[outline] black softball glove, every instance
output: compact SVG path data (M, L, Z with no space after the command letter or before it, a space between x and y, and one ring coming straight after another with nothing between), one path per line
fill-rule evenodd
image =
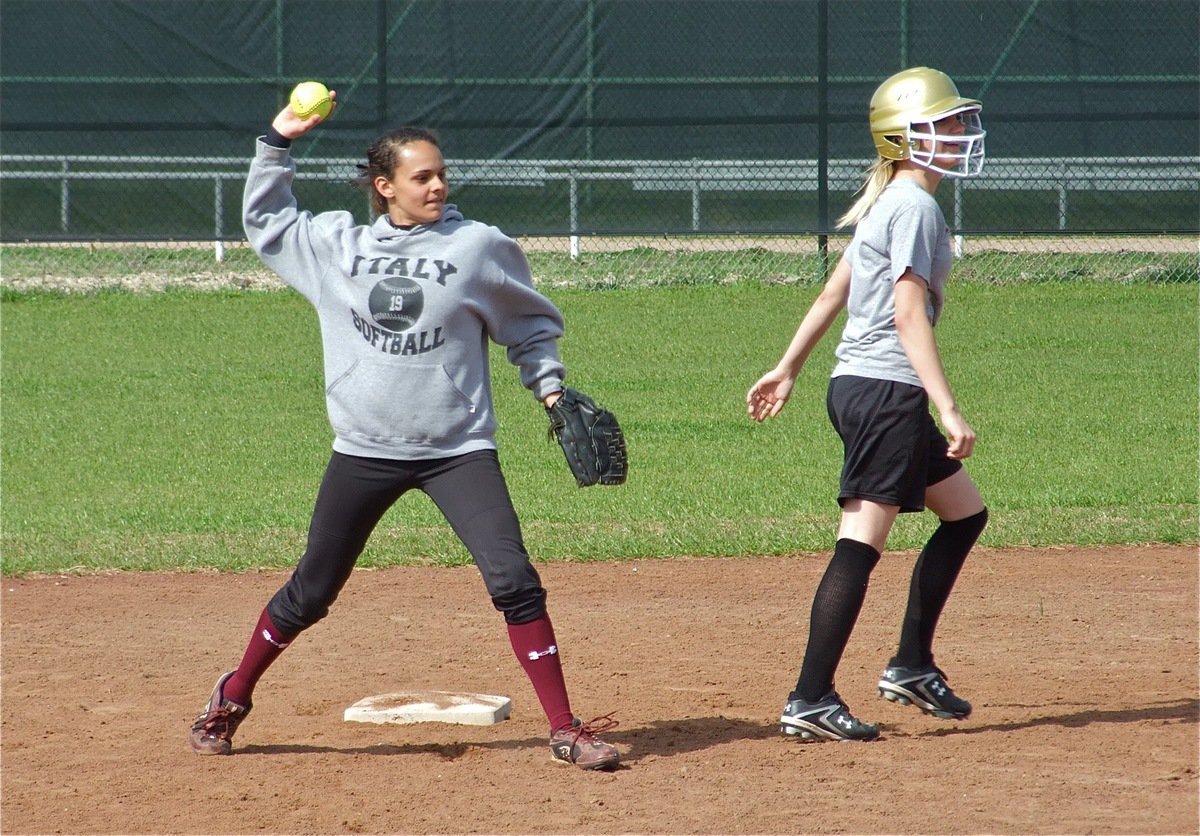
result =
M586 395L571 388L565 388L561 396L547 411L550 421L550 433L562 447L569 467L580 488L596 484L617 485L625 482L627 474L627 451L624 435L614 415L598 405Z

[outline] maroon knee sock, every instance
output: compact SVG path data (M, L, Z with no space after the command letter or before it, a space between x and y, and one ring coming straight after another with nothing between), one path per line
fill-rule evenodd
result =
M264 607L245 652L243 658L234 675L227 680L222 690L224 699L244 706L249 705L253 689L262 675L295 637L283 634L276 628Z
M522 624L508 624L508 631L513 650L531 682L550 724L551 732L571 725L573 719L553 628L548 614L536 620Z

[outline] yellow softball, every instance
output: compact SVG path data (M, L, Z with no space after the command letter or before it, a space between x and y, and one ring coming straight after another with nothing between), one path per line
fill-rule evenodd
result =
M293 111L298 118L304 120L318 113L323 119L328 117L333 107L328 88L322 83L317 81L306 81L298 84L290 94L290 104Z

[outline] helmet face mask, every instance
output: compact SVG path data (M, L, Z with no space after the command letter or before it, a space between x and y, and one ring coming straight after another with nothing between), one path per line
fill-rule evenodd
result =
M978 108L934 118L927 122L910 124L908 132L909 150L909 159L921 166L951 177L973 177L981 173L985 155L984 138L987 132L982 129ZM961 134L937 133L936 123L956 115L964 128Z
M870 127L875 146L881 157L893 160L910 160L915 164L949 177L974 177L982 170L985 155L983 130L979 115L982 105L980 101L961 97L953 81L945 73L926 67L916 67L898 73L882 83L872 97L870 105ZM936 123L955 116L963 128L961 133L938 132Z

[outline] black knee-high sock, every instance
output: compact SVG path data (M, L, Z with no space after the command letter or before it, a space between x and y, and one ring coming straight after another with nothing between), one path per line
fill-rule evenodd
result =
M975 515L952 522L943 521L928 541L917 561L913 571L907 607L902 627L898 651L889 664L918 669L933 663L932 644L937 623L967 556L987 523L988 513L986 508Z
M813 599L807 648L795 690L789 698L817 702L833 688L834 675L864 602L870 574L880 558L880 553L871 546L854 540L844 538L837 541L832 557Z

